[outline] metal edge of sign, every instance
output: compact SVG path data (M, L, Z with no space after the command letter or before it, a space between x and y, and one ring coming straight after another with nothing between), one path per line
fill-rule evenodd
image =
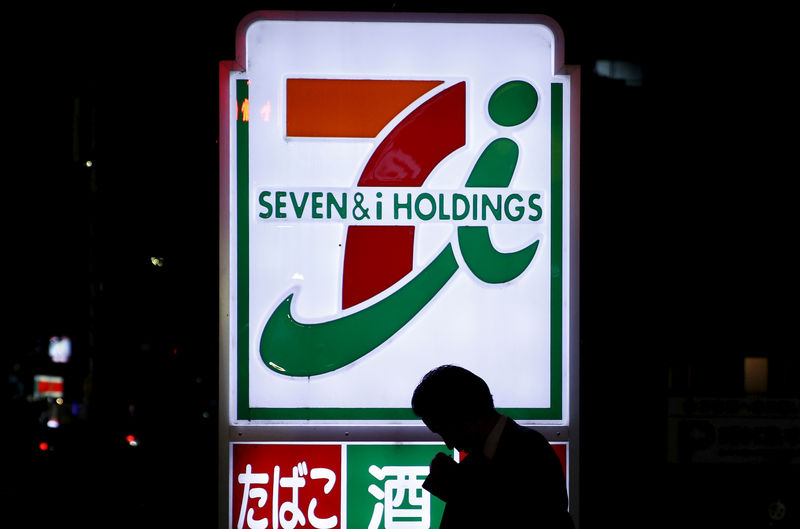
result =
M579 367L580 363L580 274L580 130L580 109L581 70L579 65L562 66L558 73L569 76L571 93L570 102L570 178L569 201L570 214L569 241L570 245L569 282L569 327L567 331L570 345L567 352L569 359L569 399L568 408L569 424L566 435L567 445L567 462L569 505L569 510L576 528L580 527L579 523L580 487L579 473L580 465L580 415L579 411L580 399Z
M229 89L231 72L243 70L241 66L234 61L222 61L219 65L218 103L219 107L219 134L218 138L219 158L219 231L218 235L219 247L219 275L218 292L219 298L218 367L219 371L217 420L218 442L217 450L218 454L217 468L218 476L218 500L217 527L223 528L228 526L227 510L229 490L229 465L230 449L228 441L230 420L229 405L230 378L229 373L229 340L230 336L229 321L230 286L229 231L230 198L229 193L230 154L229 150L230 134Z
M246 15L237 26L235 49L236 64L246 65L246 51L245 38L249 26L256 22L264 20L305 21L382 22L482 23L493 24L513 23L543 25L553 33L555 41L553 71L559 74L564 68L564 34L559 24L552 18L546 15L538 14L494 13L439 13L328 11L259 10Z

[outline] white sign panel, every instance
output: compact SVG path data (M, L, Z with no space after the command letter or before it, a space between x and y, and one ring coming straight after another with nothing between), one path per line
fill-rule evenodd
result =
M381 17L260 13L241 24L238 66L222 73L228 154L227 166L229 264L229 336L231 424L302 420L394 422L415 419L409 405L413 389L427 371L441 364L456 363L482 376L493 390L496 406L517 419L566 424L569 347L571 112L575 96L570 76L561 72L561 42L557 25L538 17L508 18Z

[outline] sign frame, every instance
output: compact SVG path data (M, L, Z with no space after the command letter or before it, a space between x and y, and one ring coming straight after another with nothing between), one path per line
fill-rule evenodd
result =
M561 330L569 345L561 351L569 369L556 375L568 385L566 401L557 414L515 414L515 410L505 410L520 423L537 429L550 441L568 443L570 503L574 520L578 525L578 422L579 298L578 280L579 274L579 175L580 67L564 65L564 34L556 22L547 16L531 14L469 14L257 11L244 18L236 30L236 60L219 62L220 148L219 267L220 320L219 325L219 452L220 500L219 527L229 527L228 505L229 445L234 442L431 442L440 440L406 410L385 421L385 414L366 413L336 417L329 414L283 414L276 418L251 409L236 380L246 372L239 363L238 373L230 373L231 360L237 353L232 340L235 323L230 318L237 302L236 287L231 280L231 232L236 229L236 212L231 210L236 186L231 186L231 156L235 151L230 132L236 116L231 111L231 75L245 70L245 35L248 27L258 20L377 22L502 23L543 24L554 34L553 74L568 76L570 85L568 117L569 121L569 150L568 187L563 189L563 200L568 203L569 216L562 236L568 238L568 262L562 263L568 283L563 291L568 298L562 301L568 308L565 327Z

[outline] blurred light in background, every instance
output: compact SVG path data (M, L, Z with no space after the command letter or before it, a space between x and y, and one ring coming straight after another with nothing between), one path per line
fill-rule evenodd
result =
M746 357L744 360L744 382L745 392L749 394L766 393L768 384L768 359L765 357Z
M54 363L67 363L71 357L72 351L72 346L70 338L66 336L54 336L49 339L48 354Z
M629 61L611 60L596 60L594 72L599 76L622 81L628 86L638 87L643 85L643 74L641 65Z

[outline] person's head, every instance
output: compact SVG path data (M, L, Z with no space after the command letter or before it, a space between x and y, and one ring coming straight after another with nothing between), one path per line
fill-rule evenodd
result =
M412 409L431 431L441 436L449 449L454 447L460 450L473 451L479 449L485 439L486 427L496 416L492 395L485 381L473 373L461 367L453 365L445 365L434 369L425 375L416 388L412 397Z

